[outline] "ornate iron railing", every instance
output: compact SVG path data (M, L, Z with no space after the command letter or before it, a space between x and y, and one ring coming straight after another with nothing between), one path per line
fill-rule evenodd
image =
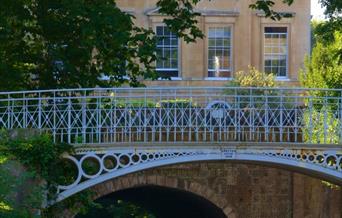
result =
M9 129L28 128L51 133L55 142L65 142L75 144L97 144L142 143L233 142L255 142L337 144L342 144L342 90L332 89L269 88L221 87L180 87L156 88L119 88L75 89L39 91L7 92L0 93L0 128Z

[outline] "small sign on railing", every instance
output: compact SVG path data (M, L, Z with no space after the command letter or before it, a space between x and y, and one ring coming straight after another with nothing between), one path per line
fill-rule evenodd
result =
M212 117L215 119L223 119L224 117L224 109L214 109L212 112Z
M234 149L221 149L222 154L223 158L229 159L233 159L235 158L236 150Z

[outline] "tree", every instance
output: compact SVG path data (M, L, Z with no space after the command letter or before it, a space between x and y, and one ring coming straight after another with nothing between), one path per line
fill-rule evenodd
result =
M310 88L329 88L342 89L342 61L341 57L340 52L342 48L342 32L336 31L333 35L333 41L327 44L324 39L318 39L314 48L312 52L311 58L307 57L305 61L305 69L300 74L300 79L303 86Z
M313 49L311 57L306 57L305 64L305 70L300 71L300 80L303 86L310 88L341 89L342 87L342 57L341 53L342 49L342 31L335 30L334 34L331 30L327 29L327 32L321 33L316 31L314 32L316 43ZM311 109L305 113L303 118L304 130L304 139L307 141L321 143L341 143L342 138L339 132L342 124L339 118L340 99L342 94L340 90L311 90L309 95L313 96L305 103ZM317 24L323 26L327 23ZM329 31L332 36L329 36Z
M0 78L0 91L9 90L33 89L68 88L72 87L117 86L127 83L131 86L140 86L139 79L144 78L156 79L157 75L154 70L156 42L155 36L151 30L135 26L133 22L134 17L121 11L113 0L98 0L94 1L82 0L2 0L0 7ZM165 22L172 31L187 42L192 42L204 36L197 25L197 18L199 14L194 11L194 7L200 0L158 0L157 4L160 8L160 12L168 17ZM279 13L271 9L275 2L268 0L258 0L249 7L253 9L265 11L266 16L276 20L288 15ZM335 18L341 10L341 4L339 0L322 0L322 4L327 5L327 14ZM292 4L294 0L281 0L286 4ZM101 80L105 76L110 80Z
M75 0L2 0L0 8L0 69L0 90L31 89L38 88L45 89L54 88L108 86L117 86L127 81L132 86L138 86L138 76L149 77L154 77L153 69L155 45L155 40L153 31L137 27L133 23L133 17L121 11L112 0L87 1ZM99 79L103 76L107 76L111 79L107 81ZM127 75L130 79L125 79Z

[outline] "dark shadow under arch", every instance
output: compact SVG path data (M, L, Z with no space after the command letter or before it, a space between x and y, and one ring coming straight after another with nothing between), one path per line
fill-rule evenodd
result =
M228 218L221 209L208 200L198 195L188 191L181 190L176 188L164 187L156 185L144 185L120 190L104 196L96 200L97 203L101 203L103 205L107 205L118 200L122 200L126 202L130 202L143 208L154 214L158 218ZM99 217L100 210L95 209L84 215L77 215L76 218L88 218Z

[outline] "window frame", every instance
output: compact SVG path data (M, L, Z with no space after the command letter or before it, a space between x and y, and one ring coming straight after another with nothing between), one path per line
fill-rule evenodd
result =
M262 68L264 72L266 67L265 65L266 57L265 59L266 54L265 51L266 43L266 39L265 35L266 35L265 29L269 27L271 28L273 27L278 28L276 27L282 28L286 28L286 58L285 73L286 75L285 76L281 76L275 75L276 80L283 81L289 81L290 79L289 74L290 76L290 67L289 63L290 53L290 34L291 28L290 30L290 25L285 24L266 24L262 25ZM280 32L276 33L274 34L280 34L278 33Z
M234 56L234 25L231 23L207 23L206 26L205 31L206 35L205 46L205 62L204 67L205 65L204 74L205 72L204 79L207 80L232 80L234 76ZM227 77L209 77L209 70L214 71L211 69L209 69L209 32L210 28L229 28L230 32L230 48L229 46L230 51L229 53L230 57L229 58L230 68L221 70L219 71L225 72L229 72L231 76Z
M181 41L179 37L177 37L177 68L157 68L157 60L156 63L156 72L158 73L162 71L172 71L176 69L177 69L178 73L178 76L176 77L170 77L171 80L182 80L181 71ZM154 23L153 28L154 33L155 32L157 38L157 28L160 27L167 27L165 23ZM161 77L159 77L158 80L168 80L168 79ZM158 49L158 44L157 47Z

